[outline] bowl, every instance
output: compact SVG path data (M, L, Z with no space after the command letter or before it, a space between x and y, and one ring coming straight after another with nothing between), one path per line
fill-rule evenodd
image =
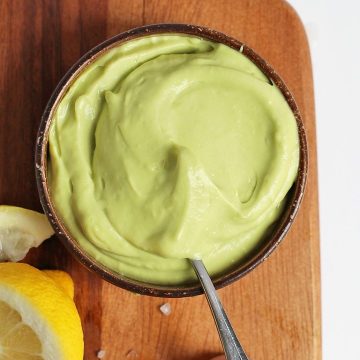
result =
M298 211L304 192L306 180L308 163L306 136L301 115L294 99L284 82L272 67L260 56L250 48L241 42L222 33L200 26L185 24L157 24L137 28L124 32L111 38L92 49L77 61L64 76L53 93L44 111L37 136L35 159L36 180L42 206L57 235L68 250L87 268L111 283L127 290L144 295L164 297L184 297L197 295L203 293L201 286L197 283L172 286L155 285L131 279L110 270L95 260L84 251L70 234L59 218L51 198L47 178L47 165L49 129L55 109L74 80L87 66L107 50L120 44L144 36L175 33L195 36L215 42L222 43L242 53L258 66L269 79L279 88L294 114L297 123L300 149L300 157L298 175L288 195L286 207L268 235L246 258L224 273L213 277L215 288L222 288L247 274L267 258L279 244L287 233Z

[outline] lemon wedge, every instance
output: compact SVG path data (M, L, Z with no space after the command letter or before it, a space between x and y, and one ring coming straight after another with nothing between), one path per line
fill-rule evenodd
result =
M82 360L84 351L83 335L79 316L74 303L69 295L62 289L67 288L63 282L68 283L69 278L58 273L49 275L49 272L45 273L29 265L21 263L0 263L0 360ZM55 284L60 279L61 285Z
M69 274L63 271L57 270L42 270L42 273L45 274L51 278L71 299L74 299L74 284Z
M53 235L54 232L45 215L35 211L13 206L0 205L0 261L18 261L24 259L30 248L39 246L43 241Z

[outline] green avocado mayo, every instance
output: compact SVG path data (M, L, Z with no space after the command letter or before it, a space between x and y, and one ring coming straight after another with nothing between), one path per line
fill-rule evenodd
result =
M202 258L211 274L222 272L249 254L264 237L269 228L280 215L285 198L297 175L299 156L299 147L297 125L293 114L281 93L253 63L240 53L226 46L195 37L176 35L157 35L130 41L109 50L95 60L75 80L57 107L50 131L49 144L50 152L48 168L51 193L58 215L68 230L87 253L107 267L130 278L157 284L179 284L194 279L193 271L186 258Z

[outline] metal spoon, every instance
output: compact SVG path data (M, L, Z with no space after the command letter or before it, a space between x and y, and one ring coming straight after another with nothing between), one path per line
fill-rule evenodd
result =
M249 360L244 351L235 333L225 312L209 275L202 261L189 259L201 284L213 315L227 360Z

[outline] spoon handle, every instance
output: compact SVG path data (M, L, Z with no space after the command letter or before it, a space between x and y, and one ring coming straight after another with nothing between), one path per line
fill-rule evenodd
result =
M225 312L209 275L202 261L200 260L190 260L195 271L203 288L214 318L227 360L249 360L244 351L235 333Z

